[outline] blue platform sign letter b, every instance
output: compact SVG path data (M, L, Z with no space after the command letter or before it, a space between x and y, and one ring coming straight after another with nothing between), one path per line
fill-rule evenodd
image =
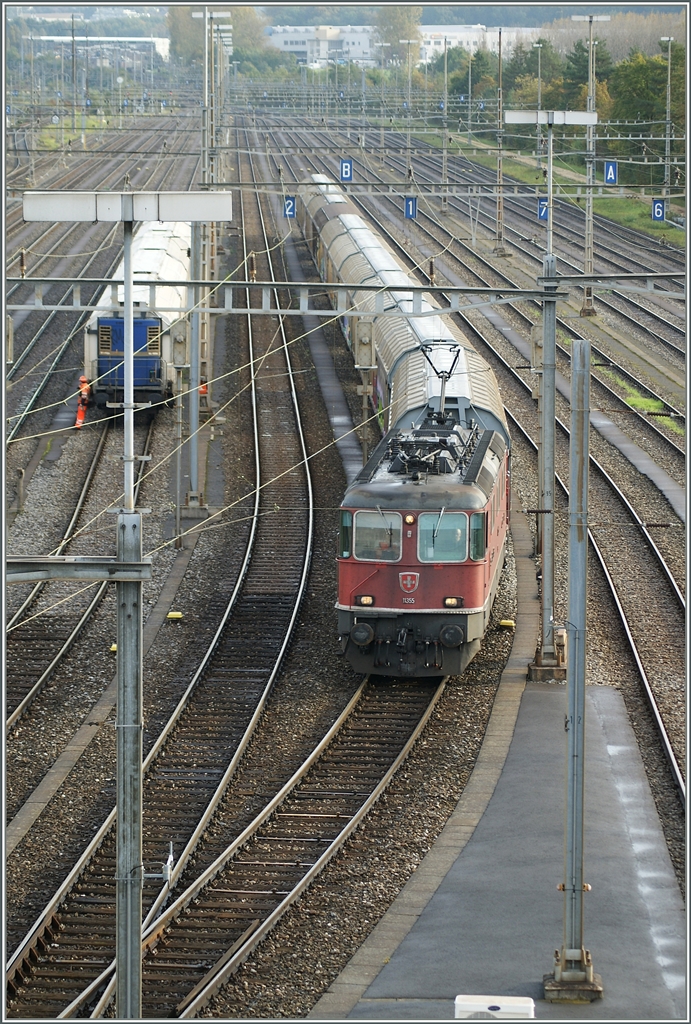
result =
M349 158L341 159L340 166L340 180L343 182L352 182L353 178L353 161Z
M616 185L618 182L617 161L605 161L604 166L605 170L604 177L605 184Z

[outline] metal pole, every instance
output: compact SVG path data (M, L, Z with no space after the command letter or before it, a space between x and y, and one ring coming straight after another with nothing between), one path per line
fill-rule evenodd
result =
M537 110L541 111L541 55L542 43L533 43L532 47L538 50L538 91ZM538 118L537 125L537 168L541 169L542 140L541 129L541 125Z
M471 128L472 110L472 51L469 50L468 82L468 144L471 145L472 141L472 132Z
M72 117L72 131L76 132L76 53L75 46L74 23L74 14L71 18L72 55L72 82L73 88Z
M503 188L503 155L502 151L503 135L503 112L502 89L502 29L499 27L498 38L498 56L499 60L498 79L498 120L497 143L497 195L496 218L496 242L494 251L496 255L505 255L504 243Z
M541 428L542 480L541 508L542 574L542 626L541 665L556 665L554 638L554 490L555 468L555 387L556 353L556 299L549 298L549 293L556 290L556 257L549 252L543 259L543 277L554 279L554 284L545 287L543 303L543 330Z
M548 173L547 177L548 193L547 245L547 255L552 254L553 238L553 122L551 116L551 112L548 112Z
M664 215L666 220L669 214L669 200L671 181L671 163L670 159L671 153L671 44L674 37L663 37L662 42L667 41L668 45L666 100L665 143L664 201Z
M595 179L595 160L593 130L593 125L587 125L586 130L586 257L584 265L584 273L593 274L593 186ZM589 20L590 25L588 59L588 111L595 111L594 80L594 71L595 65L593 39L593 15ZM587 285L584 289L584 302L580 309L580 316L595 316L595 307L593 303L593 286Z
M141 971L142 869L142 611L140 582L126 582L117 584L117 841L116 898L116 1012L120 1019L141 1019ZM124 424L124 511L118 515L117 559L124 562L141 561L141 516L134 512L133 349L132 262L131 252L133 225L131 219L124 221L124 376L123 402ZM126 195L123 202L132 204L132 198Z
M444 41L444 96L443 101L444 105L443 118L443 139L442 162L442 210L447 210L448 198L446 190L448 186L448 77L447 39L445 36Z
M124 418L124 508L129 511L134 509L134 358L132 288L133 275L132 266L132 247L133 225L132 220L123 220L124 234L124 368L123 372L124 382L123 402ZM122 202L132 204L133 196L125 195Z
M182 388L182 370L176 367L176 375L177 397L176 401L177 423L177 427L176 436L177 440L176 461L176 513L175 536L175 548L182 548L181 527L181 481L182 477L181 468L181 460L183 429Z
M408 179L412 180L411 134L411 122L412 112L411 89L411 40L408 40L408 80L407 103L408 122L407 143L407 152L408 164L407 171Z
M567 679L567 813L564 890L565 894L564 945L561 952L562 977L571 974L573 981L593 981L592 968L584 949L583 932L583 861L585 718L585 692L588 508L590 342L584 339L575 339L572 353L569 548L568 666Z
M200 313L194 310L191 320L190 371L189 410L189 427L190 431L189 446L190 467L189 490L193 504L198 496L198 445L200 362ZM191 254L190 275L193 280L199 275L200 252L200 225L192 222L191 233ZM198 306L199 298L198 288L193 289L194 306Z

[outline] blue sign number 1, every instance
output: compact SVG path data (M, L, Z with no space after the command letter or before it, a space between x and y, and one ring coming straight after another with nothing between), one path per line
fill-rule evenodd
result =
M415 219L417 215L417 197L405 197L405 219Z
M284 196L284 218L296 218L296 207L295 196Z

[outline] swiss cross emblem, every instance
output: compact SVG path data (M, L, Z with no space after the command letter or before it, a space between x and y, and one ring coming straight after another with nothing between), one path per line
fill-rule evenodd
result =
M402 590L407 593L412 593L417 589L419 582L419 573L413 572L399 573L399 582Z

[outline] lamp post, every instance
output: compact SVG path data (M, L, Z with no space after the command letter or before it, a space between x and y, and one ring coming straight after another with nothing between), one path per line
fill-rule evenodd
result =
M670 161L671 149L671 44L674 40L674 37L662 37L660 41L668 43L667 67L666 106L665 131L665 160L664 183L664 216L666 220L669 212L668 206L671 182L671 165Z
M122 87L123 79L122 75L117 77L117 82L119 90L119 128L122 129Z
M537 50L538 56L538 88L537 107L538 111L542 110L541 105L541 51L543 44L538 42L532 44L532 48ZM541 128L539 120L536 125L537 147L537 167L541 170L542 141Z
M505 256L504 239L503 176L503 123L502 118L503 110L502 87L502 28L498 29L498 102L497 125L497 180L496 235L494 254L500 256Z
M590 342L578 340L574 345L571 388L572 424L570 453L569 558L568 655L567 678L567 792L564 881L559 888L564 892L564 920L563 941L554 961L554 974L544 982L545 998L550 1001L583 1001L598 998L602 993L601 979L593 973L593 966L583 940L583 910L585 706L585 647L586 635L585 602L587 587L587 488L589 433L588 397L590 370ZM530 669L530 677L539 680L557 675L554 636L554 449L556 329L556 299L549 295L556 289L556 260L551 250L553 125L596 125L596 111L506 111L505 123L547 123L548 133L548 249L543 266L544 281L541 433L543 490L540 501L540 513L543 518L542 561L542 647Z
M386 47L390 47L390 43L381 42L377 44L381 50L381 118L380 123L381 127L380 144L380 166L384 167L384 113L385 109L384 88L384 76L385 56L384 51Z
M407 44L408 50L408 76L407 99L407 176L408 180L412 180L411 148L411 116L412 112L411 107L411 45L417 42L416 40L407 39L403 40L399 40L399 44L403 45Z
M472 51L469 50L468 77L468 141L469 147L472 143L471 119L472 117L472 59L473 61Z
M445 36L444 41L444 90L443 101L444 105L443 116L443 138L442 161L442 210L447 210L448 198L446 190L448 186L448 60L447 39Z
M589 124L586 128L586 189L584 274L593 276L593 188L595 177L595 155L593 126ZM610 15L572 15L571 20L589 22L589 51L587 112L596 111L596 98L595 67L593 37L593 21L610 21ZM592 288L589 284L584 287L583 305L580 311L580 316L592 316L596 314L593 303Z

